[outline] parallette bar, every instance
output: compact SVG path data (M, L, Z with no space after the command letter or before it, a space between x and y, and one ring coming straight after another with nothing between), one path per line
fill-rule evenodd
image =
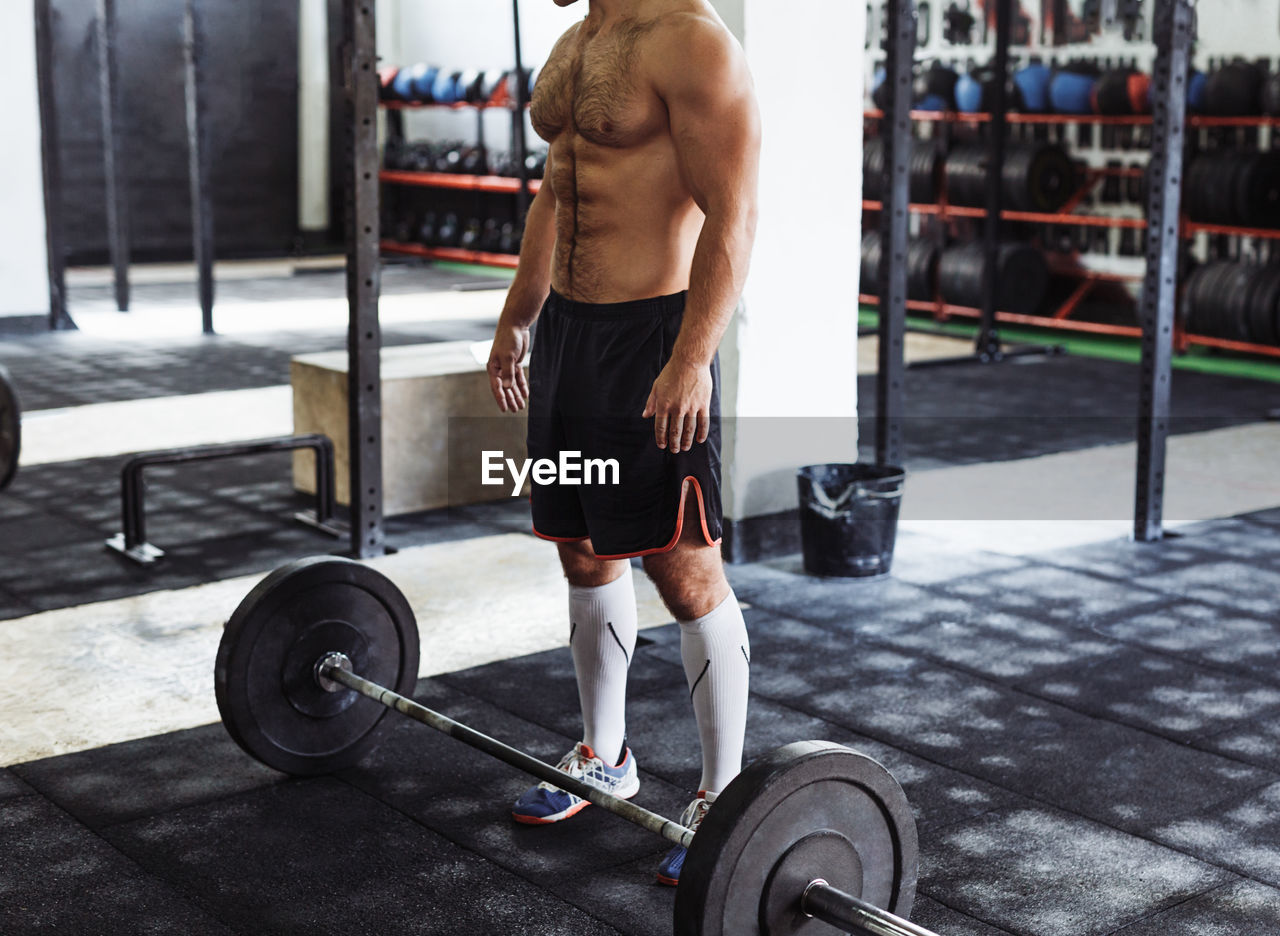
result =
M591 802L633 823L658 834L678 845L688 847L694 836L694 831L646 809L607 793L548 764L349 671L326 658L316 669L320 677L340 684L500 760L516 768Z
M831 886L821 879L816 879L807 886L801 897L801 908L804 913L847 931L872 933L876 936L938 936L932 932Z

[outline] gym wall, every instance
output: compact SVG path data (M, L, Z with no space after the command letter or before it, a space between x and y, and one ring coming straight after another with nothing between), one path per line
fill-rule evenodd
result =
M298 0L256 0L252 3L202 4L206 52L216 250L219 258L286 254L294 248L298 225ZM134 260L189 260L192 255L183 51L183 3L148 0L117 0L117 55L122 111L122 135ZM53 75L61 150L65 230L70 264L103 263L107 258L103 145L94 0L53 0ZM30 27L13 35L32 35Z
M0 56L0 86L5 87L4 141L0 148L0 178L4 179L3 211L0 215L0 284L0 317L37 315L47 319L49 300L46 260L40 121L37 82L33 5L29 2L0 4L0 35L9 36L5 55Z

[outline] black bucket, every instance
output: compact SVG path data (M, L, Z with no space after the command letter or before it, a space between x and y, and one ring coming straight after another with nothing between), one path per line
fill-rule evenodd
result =
M809 574L830 577L864 578L887 574L891 568L905 474L901 467L860 464L826 464L802 467L798 472L802 546L805 571Z

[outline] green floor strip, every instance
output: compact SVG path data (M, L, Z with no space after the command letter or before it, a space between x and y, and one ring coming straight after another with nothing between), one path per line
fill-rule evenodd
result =
M1098 336L1052 329L1021 328L1002 325L999 332L1006 344L1050 344L1062 346L1070 354L1138 364L1142 358L1138 339L1132 338ZM1173 366L1178 369L1236 377L1280 382L1280 361L1216 351L1208 348L1194 347L1185 354L1174 356ZM926 317L908 316L908 327L955 337L975 339L979 327L966 323L938 323ZM862 307L859 313L859 327L876 327L880 318L874 308Z
M514 278L515 271L507 268L450 261L437 261L432 261L432 265L439 269L448 270L475 276L489 276L493 278L509 281Z

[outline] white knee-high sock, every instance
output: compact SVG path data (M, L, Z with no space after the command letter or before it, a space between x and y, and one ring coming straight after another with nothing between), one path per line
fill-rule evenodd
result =
M570 586L570 642L577 680L584 725L584 742L609 765L620 763L625 737L625 698L628 668L635 648L637 632L637 612L631 567L629 562L620 578L603 586L591 587Z
M709 613L693 621L681 621L681 654L701 739L703 767L700 789L718 794L740 770L744 740L748 697L750 650L744 618L732 589L723 602Z

